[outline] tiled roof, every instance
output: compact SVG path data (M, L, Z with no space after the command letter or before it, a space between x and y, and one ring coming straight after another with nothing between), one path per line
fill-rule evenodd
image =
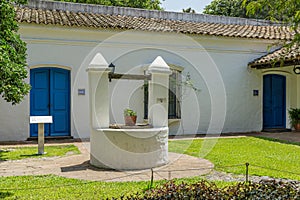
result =
M280 67L284 66L299 65L300 63L300 47L296 45L294 45L294 46L290 48L285 47L274 51L251 62L247 65L253 68L260 68L258 69L265 68Z
M195 34L232 37L265 39L276 40L291 40L293 34L288 27L264 25L238 24L218 23L206 22L209 21L217 21L215 20L197 21L181 19L183 20L177 20L165 19L157 17L126 15L112 13L107 9L108 14L95 11L96 6L93 6L91 10L85 11L88 9L73 9L75 4L56 2L48 2L43 6L34 6L16 7L17 21L21 23L30 23L46 25L53 25L77 27L105 28L120 29L163 32L171 32L189 34ZM152 11L141 10L129 8L126 8L128 13L151 13ZM252 22L246 19L232 18L228 18L229 22L233 21ZM214 16L201 15L203 19L214 18ZM114 11L116 7L107 7ZM265 24L264 20L256 23ZM225 19L219 16L215 19ZM187 15L184 16L196 16L195 14ZM161 16L166 13L160 11ZM166 12L167 14L171 15L174 13ZM62 5L64 5L63 9L61 9ZM51 4L53 6L47 6Z

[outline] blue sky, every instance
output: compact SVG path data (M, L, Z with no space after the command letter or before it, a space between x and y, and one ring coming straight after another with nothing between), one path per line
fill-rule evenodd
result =
M167 11L173 11L182 12L182 9L185 8L185 9L190 7L196 11L198 13L202 13L204 7L209 4L213 0L165 0L161 0L162 4L162 7Z

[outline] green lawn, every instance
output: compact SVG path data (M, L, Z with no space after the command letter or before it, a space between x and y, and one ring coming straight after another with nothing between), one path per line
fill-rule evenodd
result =
M74 179L65 178L52 175L45 176L30 176L8 177L0 177L0 198L6 197L8 199L101 199L115 196L119 196L135 191L140 191L147 186L147 182L141 182L137 184L136 182L118 183L93 182Z
M250 163L249 170L249 174L254 175L275 177L276 178L286 178L296 180L300 180L300 144L289 144L282 142L262 138L246 137L241 138L231 138L209 139L182 140L172 141L169 142L169 151L173 152L182 153L207 159L214 163L216 170L234 173L237 174L245 174L245 164L246 162ZM240 164L244 166L235 166Z
M44 176L27 176L5 177L0 177L0 198L11 199L71 199L69 200L78 199L103 199L115 197L120 197L123 195L134 194L137 192L141 193L148 188L149 182L97 182L66 178L50 175ZM196 177L192 178L179 179L175 182L180 183L183 181L189 183L195 183L201 179ZM233 183L215 182L220 187L231 185L233 185ZM154 186L165 183L167 181L155 181Z
M244 174L245 170L244 163L250 162L250 174L254 175L267 176L282 178L288 178L296 180L300 180L300 144L288 144L278 141L274 141L261 138L248 137L246 138L231 138L209 139L182 140L170 141L169 146L169 150L173 152L184 153L194 156L200 157L204 157L214 163L217 170L240 174ZM96 182L65 178L52 175L44 176L27 176L5 177L0 177L0 198L11 199L105 199L144 191L148 186L150 181L146 182ZM36 147L29 150L19 149L12 151L1 151L0 157L2 160L13 159L17 159L34 156L37 150ZM66 146L46 146L45 151L50 152L45 156L51 156L64 155L68 152L74 152L79 151L74 145L70 145L67 149ZM200 176L192 178L178 179L178 182L184 181L188 183L193 183L200 180ZM216 184L221 187L234 183L227 183L220 181ZM159 185L166 181L155 181L153 185ZM19 152L17 156L13 156L8 152ZM238 167L231 167L229 166L242 165ZM55 151L47 148L55 148ZM56 151L55 155L51 154Z
M74 145L59 145L55 146L45 146L43 150L47 153L42 155L37 155L38 150L37 146L35 147L16 147L4 148L0 149L0 161L13 160L18 160L28 158L50 157L59 156L63 156L67 154L79 154L80 152L76 146Z

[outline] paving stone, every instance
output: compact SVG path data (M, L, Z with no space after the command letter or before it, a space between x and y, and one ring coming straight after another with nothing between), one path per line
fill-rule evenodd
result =
M0 162L1 176L35 175L42 174L52 174L65 177L85 180L108 181L147 181L151 179L151 169L144 170L124 171L107 170L94 167L89 164L89 142L83 143L73 143L79 148L82 153L79 155L70 155L63 157L36 159L25 159L21 160ZM213 167L212 163L204 159L199 159L195 157L173 153L169 153L169 164L164 166L152 169L155 171L155 180L169 179L169 171L173 171L171 173L172 178L178 178L196 176L202 175L210 172ZM192 170L187 169L198 168L202 168L204 167L209 169L198 170L200 171ZM183 172L185 170L189 170L187 171Z

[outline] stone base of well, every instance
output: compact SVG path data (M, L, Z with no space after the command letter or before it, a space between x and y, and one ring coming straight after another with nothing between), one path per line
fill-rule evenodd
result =
M91 144L90 163L94 166L101 168L105 168L121 170L128 170L147 169L161 166L168 163L168 127L161 128L132 129L102 129L92 130L90 140Z

